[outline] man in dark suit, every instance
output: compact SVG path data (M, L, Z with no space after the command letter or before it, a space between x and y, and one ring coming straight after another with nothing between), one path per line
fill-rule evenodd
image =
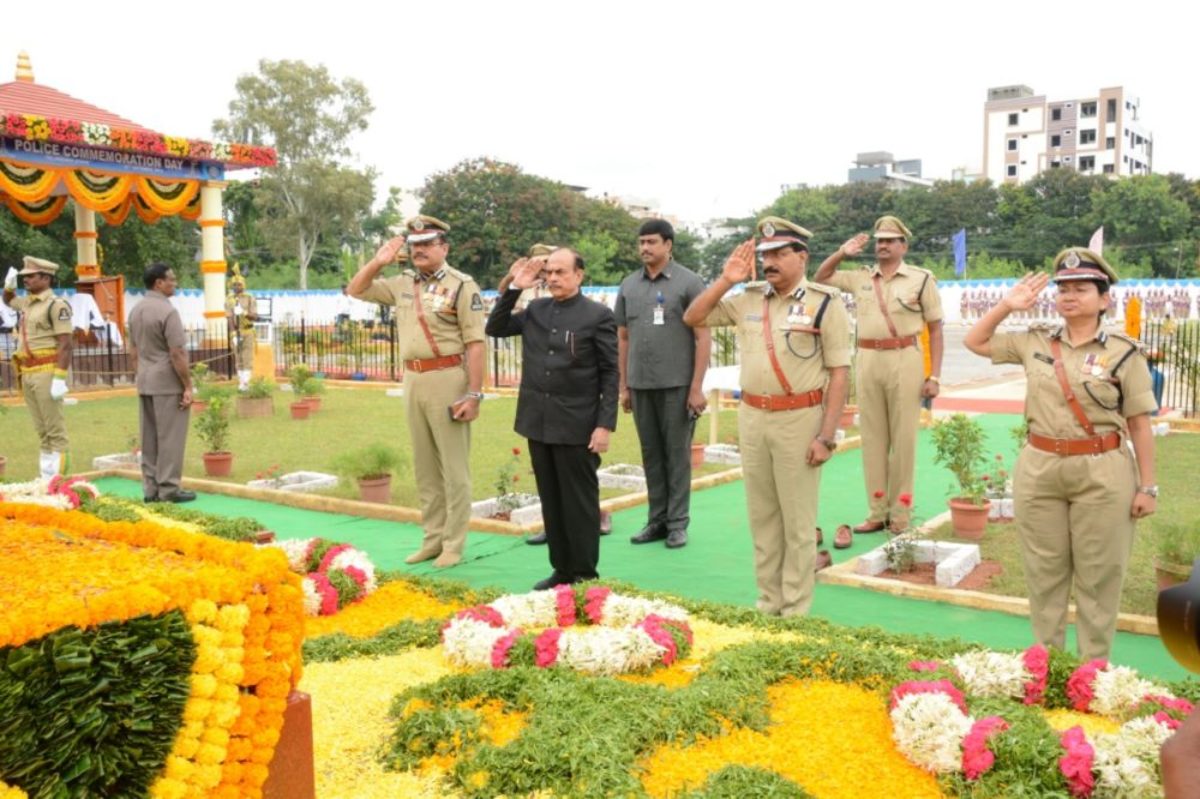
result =
M486 334L495 337L522 336L522 375L514 431L527 438L540 499L553 573L533 587L539 590L597 577L599 550L599 486L596 471L617 422L617 332L612 310L584 298L580 290L584 277L584 261L574 250L559 248L544 262L540 259L522 259L513 267L514 280L498 300L486 323ZM522 312L512 313L521 292L535 284L542 269L550 297L533 300Z

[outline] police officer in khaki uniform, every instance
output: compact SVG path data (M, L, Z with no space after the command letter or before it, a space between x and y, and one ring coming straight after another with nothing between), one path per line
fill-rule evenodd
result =
M438 568L453 566L461 560L470 514L471 486L469 462L470 422L479 416L485 364L483 303L475 279L447 265L449 225L433 217L423 214L406 221L407 235L392 238L358 271L347 286L350 297L395 307L399 348L405 366L404 391L425 535L420 549L405 560L410 564L432 559ZM377 277L383 268L395 261L398 250L407 244L411 267L395 277Z
M539 272L539 277L535 285L523 290L514 309L514 313L523 311L533 300L551 296L544 279ZM540 259L543 264L557 247L539 242L529 248L527 255L528 259ZM511 267L509 271L501 280L497 289L498 295L503 295L507 290L516 276L516 267L522 261L518 261Z
M259 319L254 298L246 292L246 280L235 263L234 273L230 280L231 291L226 300L225 307L230 337L234 345L236 367L240 390L246 390L252 375L255 349L255 338L254 323Z
M836 445L834 435L847 392L850 338L848 317L838 290L805 280L810 233L797 224L770 216L758 224L765 284L751 284L742 294L726 298L727 291L753 274L755 245L753 239L740 245L725 263L721 276L688 306L683 318L689 326L735 326L741 355L739 437L747 502L754 545L759 610L767 614L788 616L807 613L812 603L816 554L816 518L821 465L830 458Z
M9 269L4 285L3 297L6 304L20 315L16 332L16 349L12 356L13 367L40 441L39 474L43 479L66 473L69 443L62 413L62 400L68 391L66 380L71 356L72 313L68 302L54 294L50 287L59 265L43 259L25 256L22 270ZM28 295L16 298L15 292L18 275L22 278Z
M969 331L964 341L968 349L997 363L1022 363L1028 380L1025 414L1030 433L1014 467L1015 506L1035 637L1043 645L1064 648L1069 596L1074 582L1078 649L1084 660L1108 657L1116 625L1122 586L1132 546L1136 520L1156 510L1155 459L1150 416L1156 408L1148 365L1136 339L1102 330L1101 319L1110 303L1109 287L1117 282L1117 275L1100 255L1084 248L1069 248L1055 258L1053 278L1043 273L1027 275ZM1063 323L1057 327L1035 326L1022 333L994 332L1011 313L1032 308L1051 279L1058 285L1056 307Z
M874 225L876 264L839 272L838 265L846 258L858 255L869 239L865 233L850 239L821 264L813 279L854 295L857 324L856 388L859 407L865 489L870 509L867 520L853 529L858 533L879 532L889 524L897 532L909 528L909 507L898 500L903 493L912 496L916 447L922 400L938 396L943 352L942 307L935 277L927 270L903 263L912 232L895 216L883 216ZM924 326L929 325L931 372L926 378L919 340Z

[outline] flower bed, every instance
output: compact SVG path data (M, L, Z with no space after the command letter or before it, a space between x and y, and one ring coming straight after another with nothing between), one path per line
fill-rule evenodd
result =
M0 554L7 566L0 578L6 608L0 620L0 762L0 780L32 796L117 795L259 797L283 722L287 696L301 675L302 601L299 584L280 555L147 522L103 522L86 514L20 504L0 504Z
M286 555L290 571L303 577L301 585L304 596L304 609L307 616L328 616L337 613L344 608L363 599L376 590L377 584L374 564L363 552L348 544L335 542L320 538L285 540L266 544L265 547L280 549Z
M1069 795L1070 781L1058 762L1069 754L1062 734L1076 725L1097 754L1092 761L1097 787L1107 769L1141 770L1148 741L1161 739L1153 713L1182 716L1184 705L1171 696L1200 697L1200 686L1191 680L1166 686L1143 683L1127 670L1086 665L1067 689L1081 663L1066 654L980 652L966 644L838 627L814 619L767 619L752 611L645 594L626 588L607 595L635 602L677 605L694 630L695 649L668 665L614 679L568 668L537 668L537 645L515 664L509 646L502 664L493 660L510 624L536 630L587 616L588 591L594 600L603 585L503 597L484 591L476 598L444 582L404 580L398 596L421 612L363 638L332 634L305 643L314 682L304 685L318 697L353 682L354 713L339 712L340 698L316 720L317 750L336 742L340 760L323 780L318 766L318 792L333 795L448 797L625 795L659 797L771 795L793 797ZM954 767L938 772L911 760L894 740L891 689L906 683L947 681L963 698L965 714L947 694L932 720L967 718L941 756ZM439 648L440 631L468 626L487 638L455 655L456 642ZM1174 706L1105 715L1145 688ZM438 603L468 607L433 619ZM1091 685L1086 712L1074 709ZM385 761L374 759L383 738ZM1121 745L1103 743L1118 732ZM995 762L984 771L987 750ZM1120 732L1136 716L1144 720ZM1082 761L1069 761L1081 775Z

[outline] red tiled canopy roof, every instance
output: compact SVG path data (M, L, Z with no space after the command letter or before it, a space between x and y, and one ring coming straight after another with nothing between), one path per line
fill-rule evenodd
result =
M45 85L22 81L13 81L0 84L0 109L23 114L34 114L50 118L77 120L100 123L141 132L154 132L150 129L115 114Z

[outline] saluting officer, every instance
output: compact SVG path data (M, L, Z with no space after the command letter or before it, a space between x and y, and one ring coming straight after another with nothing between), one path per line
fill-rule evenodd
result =
M429 215L419 215L406 222L407 236L398 236L385 243L351 280L346 291L354 298L395 307L400 354L404 361L404 393L424 530L422 546L405 560L412 564L436 558L433 565L443 569L461 561L470 514L471 486L469 463L470 422L479 416L485 364L483 303L474 278L447 265L449 225ZM377 277L407 243L412 268L390 278Z
M254 324L258 319L254 298L246 292L246 278L241 274L239 266L235 264L230 282L231 291L226 300L225 307L229 333L234 342L235 360L240 390L247 390L252 373L255 349L255 339Z
M787 616L807 613L811 605L816 563L816 520L821 466L837 447L834 437L848 387L850 333L847 314L839 290L805 280L810 232L795 223L769 216L758 224L765 284L752 284L741 294L726 298L727 291L751 277L754 267L755 241L743 242L726 261L721 276L688 306L683 318L689 326L735 326L741 356L740 383L742 391L738 420L745 490L754 546L759 609L766 614Z
M51 261L25 255L21 271L10 268L6 276L3 293L4 303L19 314L16 347L11 360L40 441L39 474L43 479L66 473L69 443L62 411L62 400L68 392L66 380L71 358L72 313L68 301L54 294L50 286L59 266ZM18 276L22 278L27 295L18 298L15 293Z
M1069 596L1074 582L1078 650L1084 660L1108 657L1116 625L1123 580L1132 550L1135 522L1156 510L1155 459L1150 414L1157 409L1147 362L1136 339L1102 329L1101 320L1110 303L1110 286L1117 282L1117 274L1100 255L1085 248L1069 248L1055 257L1053 278L1043 273L1027 275L969 331L963 343L973 352L997 363L1022 363L1028 380L1025 414L1029 432L1014 469L1015 506L1035 637L1043 645L1064 648ZM999 325L1013 312L1033 307L1051 279L1058 285L1056 306L1063 323L1056 327L1034 326L1023 332L995 333Z
M892 530L900 533L909 527L909 506L899 498L913 493L916 446L922 400L935 398L939 392L943 350L943 311L936 280L930 271L904 263L911 232L897 217L884 215L874 225L876 263L854 270L836 271L843 259L860 254L869 238L864 233L849 240L821 264L813 279L850 293L855 297L857 328L856 387L859 408L865 490L870 509L867 520L852 529L859 534L881 531L890 523ZM929 325L931 372L926 376L919 341L924 326Z

